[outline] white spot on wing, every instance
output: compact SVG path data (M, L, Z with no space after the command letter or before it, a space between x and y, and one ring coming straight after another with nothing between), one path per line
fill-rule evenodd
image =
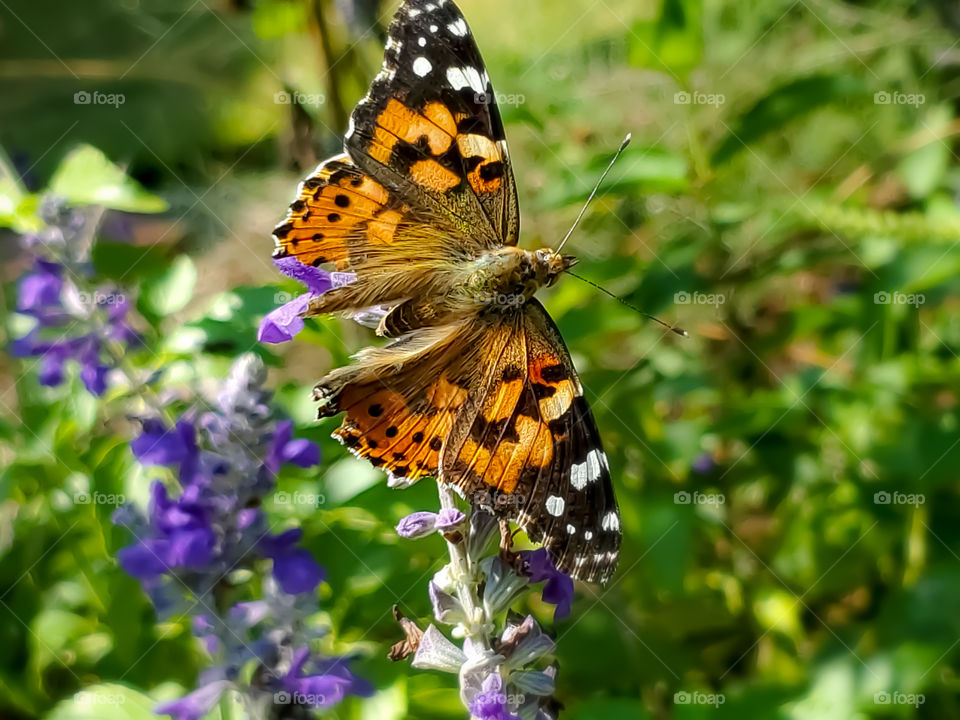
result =
M418 40L418 44L420 47L424 47L427 45L427 41L425 37L420 37Z
M568 534L572 535L576 533L576 527L572 524L567 524L566 529L568 533Z
M594 535L592 531L587 530L584 534L585 539L589 541L590 539L591 541Z
M449 24L448 28L451 33L456 36L463 37L467 35L468 29L466 24L463 18L459 18L456 22Z
M563 513L565 506L565 502L562 497L552 495L547 498L545 505L548 513L558 518Z
M422 11L416 8L410 7L407 12L409 17L414 18L420 15Z
M431 33L436 33L438 29L439 29L437 25L433 24L429 27Z
M587 483L589 478L588 477L587 462L579 463L580 464L574 463L571 467L571 475L570 480L573 487L578 490L583 490Z
M482 80L480 74L476 68L466 66L461 68L451 67L447 69L447 79L451 86L456 90L460 90L468 86L476 92L482 94L485 90L485 85Z
M620 530L620 519L618 513L614 511L610 511L602 519L601 525L604 530L611 531L616 531Z
M606 459L604 454L598 449L593 449L587 456L586 460L588 479L591 482L595 481L600 477L602 468L606 466Z
M420 77L424 77L432 71L433 67L430 61L424 57L417 57L413 64L413 70L416 75Z

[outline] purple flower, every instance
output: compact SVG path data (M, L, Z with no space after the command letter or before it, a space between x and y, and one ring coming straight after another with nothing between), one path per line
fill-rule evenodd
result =
M199 720L207 715L216 705L224 691L231 685L227 680L218 680L202 685L191 693L177 700L158 704L154 709L155 714L168 715L178 720Z
M34 316L44 322L52 309L59 309L61 292L63 288L62 269L60 265L38 258L35 262L34 271L21 279L18 289L17 312Z
M298 281L307 287L308 291L266 315L259 328L258 341L275 344L288 341L304 329L303 313L307 310L310 300L323 294L329 290L352 282L354 276L349 273L331 273L309 265L305 265L295 258L288 257L274 260L276 267L284 274Z
M303 468L312 467L320 463L320 449L318 444L306 439L292 439L293 425L292 421L286 420L278 422L273 438L273 442L264 464L272 473L276 474L283 463L290 463Z
M287 593L294 594L311 592L324 580L325 574L323 568L317 564L311 553L307 550L302 548L294 548L274 558L273 573L282 590Z
M524 562L525 572L529 577L532 583L547 581L542 592L542 597L545 602L555 605L554 620L569 616L574 594L574 584L572 578L557 569L546 548L533 551L520 551Z
M469 704L468 708L472 717L481 720L519 720L516 715L511 714L507 708L507 699L503 689L503 681L499 673L490 673L483 682L480 691Z
M196 432L193 424L185 420L179 420L174 428L168 429L160 420L148 419L143 422L143 433L131 442L132 452L142 465L160 465L169 466L178 465L195 456L197 452L196 439Z
M308 649L304 646L295 652L289 673L282 680L282 685L288 692L293 694L295 701L304 703L313 707L328 707L339 702L350 688L353 683L352 677L345 677L343 672L336 674L331 673L303 676L304 668L310 658Z
M694 460L692 464L692 469L699 474L707 474L715 467L715 463L712 454L708 452L702 452Z
M454 508L442 509L439 514L425 511L413 513L403 518L396 527L397 532L402 538L413 539L425 537L435 532L445 533L457 528L464 521L466 516L460 511Z

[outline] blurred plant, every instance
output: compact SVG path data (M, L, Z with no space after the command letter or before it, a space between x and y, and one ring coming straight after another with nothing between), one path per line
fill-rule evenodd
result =
M552 698L558 665L542 666L555 649L555 642L544 633L532 615L523 617L508 610L530 584L546 580L543 599L557 606L555 618L568 614L573 594L573 581L554 567L545 550L488 554L500 522L481 506L474 507L468 519L456 506L453 492L439 483L441 512L418 512L403 518L396 530L404 538L419 538L438 532L446 541L451 560L428 583L435 621L452 627L451 636L463 639L462 648L454 644L432 624L411 643L416 648L412 663L414 667L458 674L461 699L473 718L497 720L545 720L556 717L556 705ZM397 652L398 659L407 653Z
M319 447L311 441L292 439L292 422L276 420L270 405L271 393L263 388L267 374L261 362L251 354L238 358L214 400L197 399L210 408L198 415L190 410L171 427L154 417L143 419L143 432L131 445L140 463L176 468L181 492L171 499L163 482L154 481L147 516L129 505L118 510L114 520L130 529L139 541L117 553L123 569L141 581L162 619L174 615L194 615L193 631L219 663L202 674L197 690L185 697L159 706L156 711L183 720L194 720L209 712L227 689L239 692L252 717L269 718L293 717L291 706L329 707L349 693L365 693L368 687L349 671L345 658L329 658L313 654L309 645L325 633L306 621L315 613L315 591L325 575L308 550L295 547L302 533L298 528L273 535L260 505L267 494L274 490L276 473L285 462L308 468L319 464ZM269 559L273 575L262 580L262 597L237 603L238 596L257 596L252 585L257 567ZM255 670L244 674L244 668L253 662Z
M15 356L40 358L39 383L54 387L64 382L64 364L71 359L79 364L81 380L90 393L101 396L107 388L107 374L125 345L136 342L139 338L126 321L130 305L126 294L113 284L102 284L95 279L90 260L93 233L91 211L69 207L63 197L47 195L42 199L37 215L46 226L39 231L22 236L24 246L34 257L34 268L19 281L16 311L33 320L27 333L15 339L11 349Z

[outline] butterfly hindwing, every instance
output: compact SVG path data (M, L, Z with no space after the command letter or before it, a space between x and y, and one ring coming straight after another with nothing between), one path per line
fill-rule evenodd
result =
M466 497L492 496L494 510L518 522L534 542L540 542L548 549L559 567L581 579L606 581L617 565L620 542L620 518L607 462L592 414L583 396L582 387L562 338L541 304L531 299L513 316L506 314L502 322L511 329L511 339L501 353L487 361L493 366L488 387L482 388L474 415L461 414L444 449L440 480L457 486Z
M391 190L398 192L405 200L447 219L469 240L486 247L516 244L520 226L516 190L501 119L487 72L470 29L456 5L448 0L406 0L390 27L383 69L353 114L344 147L360 168Z

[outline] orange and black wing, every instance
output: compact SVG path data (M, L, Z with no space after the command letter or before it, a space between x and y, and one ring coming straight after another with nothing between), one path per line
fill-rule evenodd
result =
M315 396L321 402L320 417L328 417L344 411L343 423L333 434L356 455L367 459L390 475L390 484L404 486L427 476L440 477L440 460L447 438L461 416L473 414L475 401L490 380L483 374L489 358L498 356L513 339L509 328L482 325L472 318L460 324L423 329L380 348L368 348L358 355L356 364L332 371L315 389Z
M405 0L389 29L383 67L367 94L354 110L344 147L358 167L408 204L452 224L463 237L486 248L516 244L520 228L515 182L509 159L503 126L487 72L474 39L460 10L450 0Z
M362 265L371 253L387 251L396 241L400 228L415 222L411 208L357 168L347 155L340 155L323 162L312 175L301 183L297 198L290 207L286 218L273 232L277 245L274 258L292 257L307 265L334 264L339 270L350 270Z
M444 448L439 479L455 486L468 498L488 497L493 510L518 522L532 540L545 545L559 568L582 580L606 582L616 568L621 538L619 512L611 481L609 467L592 414L583 396L582 386L559 332L540 303L530 299L519 313L503 318L510 328L510 340L499 354L486 359L492 370L483 373L490 379L473 414L460 414Z

